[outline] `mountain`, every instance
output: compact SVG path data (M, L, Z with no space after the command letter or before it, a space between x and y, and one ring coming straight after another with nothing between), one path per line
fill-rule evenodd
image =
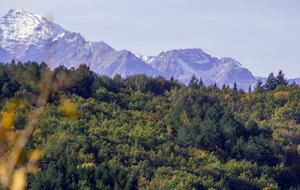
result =
M300 84L300 78L295 78L293 79L288 79L289 84L294 84L292 83Z
M8 14L1 18L0 23L0 43L2 48L6 50L12 55L21 60L25 57L27 49L38 49L44 46L47 41L65 32L63 28L58 25L51 22L42 16L27 12L20 9L11 9Z
M177 79L178 79L186 84L194 73L198 78L202 77L203 80L206 85L212 84L216 82L220 86L225 83L230 84L232 87L234 82L237 82L238 86L244 89L247 89L250 83L254 83L257 81L250 71L242 66L239 62L231 58L227 58L227 57L219 59L211 56L200 49L181 49L177 50L172 50L160 53L158 56L153 56L149 57L138 54L135 55L154 68L163 73L163 75L169 78L172 76Z
M69 68L73 67L76 68L81 64L86 64L93 71L101 75L113 76L118 73L123 77L130 75L143 73L152 76L162 75L168 79L172 76L176 79L186 84L194 73L198 78L202 77L203 81L207 85L215 83L219 86L225 83L233 86L233 82L237 82L239 88L247 89L250 83L254 83L257 81L250 71L242 66L239 62L231 58L223 58L219 59L211 56L200 49L183 49L166 51L162 52L157 56L146 56L134 54L127 50L118 51L103 42L91 42L87 41L78 33L67 31L60 26L39 15L19 9L11 9L5 16L0 19L0 54L1 62L8 62L12 59L24 62L31 60L39 63L43 61L47 63L52 69L58 66L63 65Z
M0 58L1 58L0 62L6 63L11 61L13 59L17 60L16 58L7 51L0 46Z
M63 65L69 68L73 67L77 68L81 64L85 64L89 66L91 70L99 74L104 75L113 76L118 73L123 77L130 75L144 73L151 76L156 76L162 74L139 59L133 54L127 50L117 51L112 48L103 42L91 42L87 41L78 33L67 31L60 26L52 22L41 16L18 9L11 9L9 13L0 19L0 44L2 48L0 51L1 60L7 61L14 58L23 62L27 62L29 60L39 62L45 61L52 69L58 66Z

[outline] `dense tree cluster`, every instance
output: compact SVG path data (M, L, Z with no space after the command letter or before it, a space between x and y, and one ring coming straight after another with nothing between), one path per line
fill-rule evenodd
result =
M122 78L119 74L112 78L95 74L84 64L77 69L68 69L62 66L52 72L52 79L64 87L60 89L51 89L50 97L37 126L26 146L27 151L38 148L45 153L39 162L40 172L27 175L27 189L143 189L147 190L156 189L294 189L300 188L300 87L295 84L288 84L281 70L276 78L272 72L265 84L260 81L256 86L254 92L234 89L224 85L221 89L214 85L206 86L194 76L187 87L174 79L168 80L160 76L154 78L143 75L136 75ZM34 62L11 64L0 64L0 83L1 111L7 110L6 103L12 99L19 99L22 103L14 117L14 129L22 130L35 103L34 97L39 94L43 78L43 70L48 69L46 63L38 64Z
M276 77L275 77L273 72L270 73L264 85L263 84L260 78L257 82L254 90L256 91L260 91L264 90L267 91L271 91L275 90L277 86L282 85L287 86L288 84L288 82L283 73L282 70L280 70L277 75Z

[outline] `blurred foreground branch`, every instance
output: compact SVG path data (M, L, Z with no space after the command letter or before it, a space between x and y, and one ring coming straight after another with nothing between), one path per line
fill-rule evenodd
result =
M50 70L46 69L40 95L39 95L35 109L30 117L28 122L24 129L21 133L18 138L10 138L16 136L15 132L11 130L12 123L15 109L8 110L4 115L0 127L1 140L0 143L0 159L1 163L0 167L0 176L2 187L0 188L6 190L10 188L12 189L22 189L25 187L26 183L25 177L27 172L31 170L35 165L41 155L41 152L37 150L33 151L28 159L28 163L19 169L16 170L16 166L24 148L27 142L39 120L42 114L44 106L46 105L47 101L52 85L52 74ZM7 147L9 143L13 144L11 151L6 151Z

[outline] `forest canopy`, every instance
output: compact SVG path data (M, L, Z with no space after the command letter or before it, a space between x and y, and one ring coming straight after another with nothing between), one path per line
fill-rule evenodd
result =
M37 163L37 170L26 174L26 189L143 189L147 190L162 189L273 189L300 189L300 87L296 84L288 84L281 70L276 77L271 72L265 85L259 80L253 91L246 92L235 85L233 89L225 85L220 89L215 85L205 86L201 78L192 77L190 83L186 86L173 78L169 80L161 76L150 77L143 74L130 76L123 78L119 75L112 77L100 76L90 70L85 64L76 69L62 66L50 71L46 63L26 62L12 62L8 64L0 63L0 105L2 121L10 112L12 101L15 105L9 130L17 133L23 130L38 103L36 98L41 93L46 71L51 72L51 79L55 85L48 89L49 96L37 124L24 149L24 155L37 149L42 151L43 155ZM17 164L16 168L21 168L28 160L24 159ZM9 151L12 145L8 144L4 149Z

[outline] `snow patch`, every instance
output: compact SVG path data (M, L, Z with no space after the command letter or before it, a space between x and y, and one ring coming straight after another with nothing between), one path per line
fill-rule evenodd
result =
M66 31L60 26L49 21L45 18L39 15L16 8L9 11L9 13L0 19L0 28L2 39L1 37L0 41L2 48L6 50L12 54L15 54L24 52L28 49L29 45L33 45L38 48L44 45L47 40L55 38Z
M154 56L146 56L136 53L134 53L135 56L143 61L149 65L152 65L150 64L154 62L152 61L154 61L156 57Z
M65 34L66 33L63 33L58 35L51 41L55 41L58 40L58 39L63 37Z

